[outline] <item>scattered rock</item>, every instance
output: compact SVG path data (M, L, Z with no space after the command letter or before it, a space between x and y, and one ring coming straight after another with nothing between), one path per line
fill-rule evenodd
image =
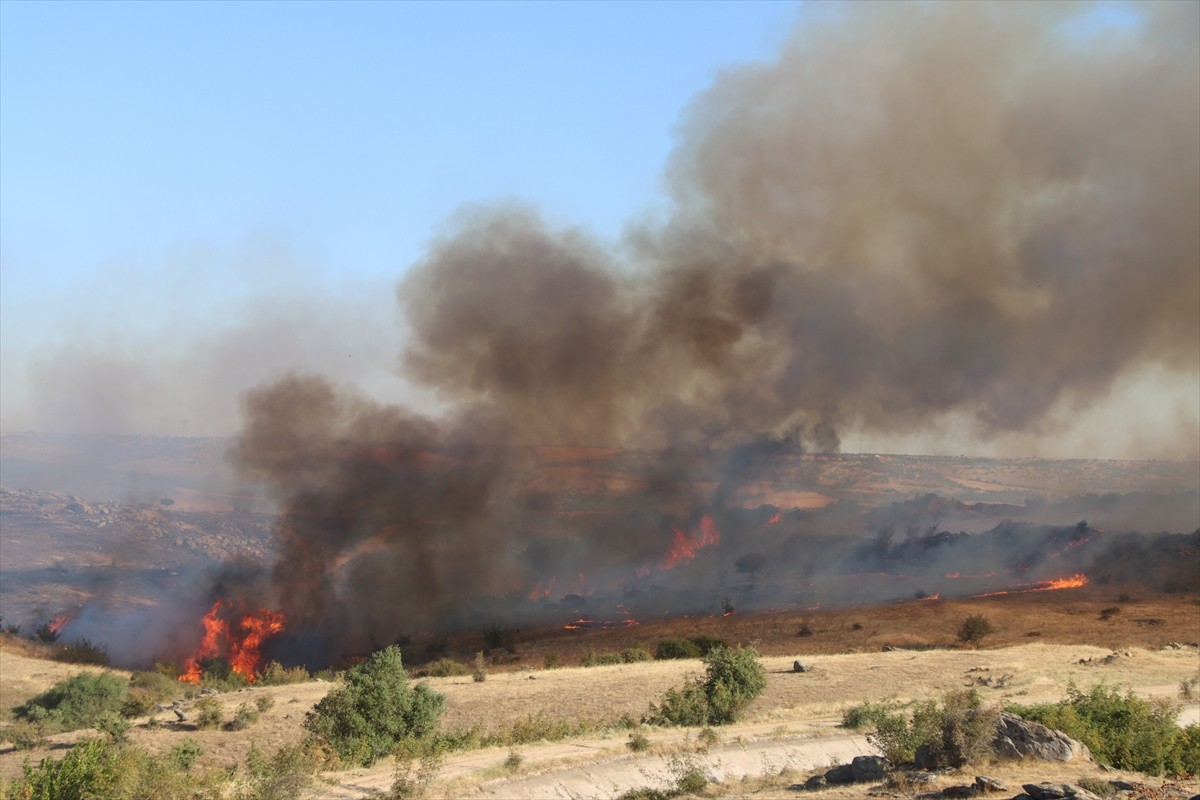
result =
M804 788L808 790L815 790L825 787L828 783L824 775L814 775L807 780L804 785Z
M996 755L1002 759L1024 759L1029 758L1048 761L1068 762L1078 757L1090 757L1085 745L1060 732L1038 723L1028 721L1007 712L1002 712L994 744Z
M1072 784L1043 782L1039 784L1024 784L1023 787L1026 793L1034 800L1101 800L1098 796L1087 790Z
M795 660L793 663L793 671L799 673L811 671L811 667L805 665L799 660Z
M854 783L883 780L891 763L883 756L856 756L850 764L837 766L823 774L827 784L839 784Z
M967 798L974 797L977 793L975 786L963 785L956 785L944 788L941 793L942 797L955 798Z
M976 776L974 785L981 793L994 792L1002 792L1007 791L1008 787L1002 782L996 779L986 776Z

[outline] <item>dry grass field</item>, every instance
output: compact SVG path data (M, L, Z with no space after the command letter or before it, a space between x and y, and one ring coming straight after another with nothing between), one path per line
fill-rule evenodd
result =
M757 642L768 674L768 686L739 724L719 730L720 741L703 755L724 796L784 797L788 786L824 764L864 751L864 741L837 727L843 710L862 701L933 699L950 690L975 686L987 702L1059 700L1069 685L1130 687L1145 695L1176 696L1181 682L1200 674L1200 606L1195 597L1093 587L955 601L911 601L887 606L658 621L618 630L518 631L513 655L490 667L487 680L478 684L470 676L427 679L448 700L442 728L497 730L532 715L550 720L595 722L597 732L555 743L520 746L520 769L503 768L508 749L471 750L449 757L430 791L434 797L496 797L615 796L606 786L654 785L666 779L670 754L694 751L697 730L651 729L652 752L635 758L624 745L629 731L602 727L625 716L639 719L662 693L703 670L696 659L583 668L577 665L585 652L654 644L663 636L706 634L741 643ZM243 762L252 743L267 752L301 739L304 714L331 688L329 683L315 682L250 688L217 696L228 719L240 704L267 694L274 703L258 722L243 731L198 730L166 711L135 721L130 740L152 752L162 752L189 738L203 748L202 764L227 767ZM0 647L0 698L5 710L85 667L46 661L28 641L5 637ZM314 797L361 797L390 785L393 766L384 762L372 769L326 774ZM23 762L58 754L90 731L54 735L46 748L24 751L0 747L0 777L18 776ZM1098 766L997 766L990 772L1013 785L1025 778L1069 780ZM955 642L956 626L968 614L984 614L997 628L977 650ZM819 797L861 797L859 789L827 789ZM800 658L812 671L793 673L792 660ZM546 655L553 655L563 667L545 669ZM475 646L465 633L458 645Z

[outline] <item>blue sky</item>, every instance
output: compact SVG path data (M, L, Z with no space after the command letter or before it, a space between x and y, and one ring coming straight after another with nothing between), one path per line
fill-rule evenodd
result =
M53 308L80 290L118 277L147 300L177 291L232 293L258 280L251 266L220 288L173 275L179 253L228 248L250 237L274 237L316 260L327 280L394 277L417 257L438 223L463 204L516 196L538 205L551 216L613 236L627 219L659 200L658 179L680 109L724 67L770 55L798 14L795 5L783 3L44 3L4 2L0 36L1 144L5 338L55 324Z
M603 237L617 237L627 221L662 204L659 180L681 110L724 68L771 57L801 12L793 3L142 3L6 3L0 4L0 307L5 430L51 424L30 411L25 389L29 364L80 342L133 351L189 341L230 324L266 294L381 293L420 255L441 224L462 206L514 197L535 205L553 221L582 226ZM393 311L386 298L373 313L382 319Z

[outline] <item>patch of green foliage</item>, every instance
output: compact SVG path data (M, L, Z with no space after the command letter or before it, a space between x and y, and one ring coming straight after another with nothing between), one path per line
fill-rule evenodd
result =
M24 800L138 800L148 797L157 800L188 800L221 796L221 786L228 780L223 773L196 773L191 770L201 749L190 740L157 757L133 746L118 746L107 738L85 740L74 747L61 759L45 758L36 765L25 764L22 775L7 786L4 796Z
M270 757L266 756L253 744L247 756L246 767L247 777L237 794L238 800L290 800L301 796L314 781L314 775L319 765L317 759L301 745L283 746Z
M1086 692L1071 686L1065 699L1055 704L1008 707L1011 713L1061 731L1087 745L1097 760L1110 766L1155 775L1200 775L1200 726L1178 727L1175 723L1178 707L1168 698L1142 699L1131 691L1121 694L1116 688L1099 685Z
M701 658L717 647L728 648L728 644L722 639L705 635L697 635L689 637L666 637L660 640L656 647L654 657L659 660Z
M716 647L703 656L707 671L704 679L687 684L681 689L669 689L658 706L652 706L646 721L657 725L699 726L730 723L736 720L747 705L766 688L766 675L755 648L749 646L732 649Z
M220 703L213 695L206 695L197 700L195 706L196 715L195 720L197 726L201 729L210 729L220 727L224 719L224 713Z
M263 668L258 677L257 684L263 686L282 685L309 681L313 678L308 671L302 666L287 668L283 666L277 661L272 660Z
M99 673L81 673L58 683L15 709L16 718L40 725L45 731L58 732L92 727L107 713L120 712L128 691L128 682L111 673Z
M999 720L999 708L985 708L977 691L950 691L944 695L940 706L935 700L917 704L909 715L901 709L883 704L865 703L847 710L843 716L843 727L855 729L874 727L867 739L894 764L912 762L919 747L928 746L930 757L938 766L957 767L979 762L992 753L995 734Z
M346 671L343 684L329 692L306 717L304 727L336 752L344 761L365 766L371 765L406 740L423 738L435 733L446 699L423 684L410 686L403 666L400 648L393 645L372 655L365 661Z
M599 652L586 651L581 661L581 665L586 667L644 662L653 660L654 656L645 645L639 644L620 651Z

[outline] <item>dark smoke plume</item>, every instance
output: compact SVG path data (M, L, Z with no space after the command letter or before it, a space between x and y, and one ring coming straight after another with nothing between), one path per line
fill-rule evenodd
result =
M777 449L835 451L840 430L901 431L955 414L971 417L984 431L1036 431L1063 402L1084 408L1133 368L1153 363L1192 374L1200 360L1200 190L1200 4L1138 5L1139 21L1106 33L1088 32L1076 4L855 4L839 5L805 19L774 62L728 70L689 108L667 173L675 214L663 223L637 226L620 249L607 248L578 230L551 230L531 209L503 207L467 212L405 277L397 290L411 335L402 360L408 375L437 394L449 410L436 420L362 399L319 377L292 377L258 389L246 400L239 461L276 491L285 509L274 583L282 611L348 646L379 644L419 627L461 623L492 598L518 597L544 576L594 568L621 576L652 560L705 509L719 507L739 480ZM525 485L542 445L624 447L654 452L629 495L630 523L608 527L567 515L567 497ZM711 448L732 452L726 467L700 475L691 454Z

